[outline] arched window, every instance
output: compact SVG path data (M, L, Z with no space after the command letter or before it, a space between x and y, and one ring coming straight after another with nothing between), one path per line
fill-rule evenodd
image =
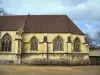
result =
M34 51L38 50L38 42L37 38L33 37L31 40L31 50Z
M54 40L53 45L53 50L55 51L58 50L56 51L61 50L59 51L63 50L63 40L59 37L58 37Z
M76 52L80 52L80 42L79 38L76 38L74 41L74 51Z
M12 40L10 35L8 33L4 35L2 39L2 51L9 52L11 51L12 44Z

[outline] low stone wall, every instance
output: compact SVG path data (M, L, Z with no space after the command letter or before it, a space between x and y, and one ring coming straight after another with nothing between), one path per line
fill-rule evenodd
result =
M19 58L20 55L13 53L0 53L0 64L20 64L20 56Z
M87 53L47 53L49 54L45 53L23 53L20 55L21 54L7 53L0 53L0 64L24 64L39 65L85 65L89 64L89 54Z
M85 65L89 64L89 54L87 53L51 53L45 54L47 53L30 53L32 54L24 53L26 54L22 54L22 59L21 60L22 64L26 64L41 65Z

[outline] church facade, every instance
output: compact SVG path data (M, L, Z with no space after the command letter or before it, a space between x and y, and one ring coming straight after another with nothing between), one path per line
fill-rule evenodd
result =
M89 64L89 46L84 33L74 24L68 16L64 15L22 15L18 16L0 16L0 63L3 64L25 64L44 65L48 65L46 64L55 65L85 65Z

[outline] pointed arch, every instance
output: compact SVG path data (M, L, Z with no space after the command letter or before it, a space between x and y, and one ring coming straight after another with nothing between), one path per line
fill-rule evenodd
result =
M57 36L53 41L53 50L55 51L59 51L63 50L63 39L59 36Z
M81 51L80 48L81 43L79 38L77 36L74 41L74 51L76 52L80 52Z
M11 52L12 43L12 39L10 35L11 34L6 33L2 38L2 51L9 52Z
M38 49L38 41L36 37L32 37L30 41L31 51L37 51Z

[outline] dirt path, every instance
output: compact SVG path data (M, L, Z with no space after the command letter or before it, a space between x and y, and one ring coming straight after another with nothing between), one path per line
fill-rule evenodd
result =
M75 67L69 66L34 66L20 65L0 65L0 75L100 75L100 66L73 66Z

